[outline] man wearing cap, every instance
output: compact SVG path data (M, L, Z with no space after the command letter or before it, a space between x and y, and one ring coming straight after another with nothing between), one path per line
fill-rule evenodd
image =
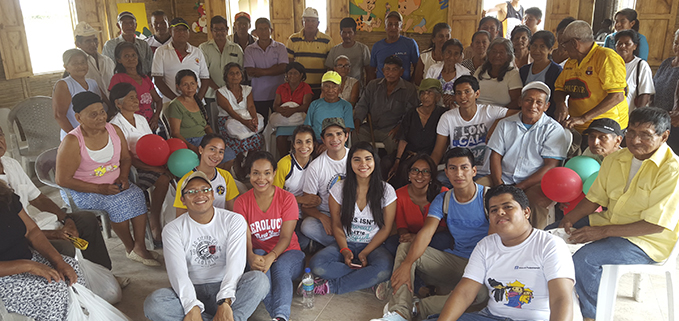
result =
M311 7L307 7L302 15L304 28L300 31L291 35L287 40L286 45L290 62L295 61L299 62L305 67L307 75L306 81L310 86L314 94L314 99L320 98L321 87L321 79L326 70L325 63L328 53L332 48L332 38L318 30L319 18L317 10Z
M388 56L397 55L402 61L403 71L402 78L409 82L411 78L411 72L416 66L419 59L419 48L414 39L399 35L402 30L403 18L398 11L390 11L385 20L385 26L386 38L375 43L372 47L370 63L367 75L367 81L379 78L385 77L383 68L385 60Z
M211 81L210 87L208 87L205 96L208 103L214 102L216 98L216 90L226 85L224 78L224 67L229 63L233 62L242 66L243 62L243 52L241 47L227 39L228 29L228 22L224 17L216 15L210 20L210 28L213 38L199 45L200 50L203 52L209 73Z
M110 81L114 73L115 63L112 59L99 53L98 51L98 35L100 32L92 27L86 22L79 22L75 29L75 46L87 53L88 67L88 72L85 76L85 78L95 79L99 88L105 96L108 96L108 89Z
M346 177L346 172L348 149L345 145L348 138L349 131L341 117L323 119L321 135L325 151L310 163L304 173L303 182L303 189L304 195L319 195L322 203L317 207L301 207L304 219L300 229L304 235L323 246L328 246L335 242L329 210L328 201L330 190L334 184Z
M552 202L543 194L540 183L543 175L566 158L567 151L570 145L570 133L552 118L543 113L549 108L550 88L544 83L537 80L528 84L522 89L521 103L521 109L519 113L500 120L487 145L492 151L490 158L490 175L478 181L480 184L495 186L503 184L514 185L524 190L529 199L532 211L531 222L535 228L544 228L547 224L548 207Z
M250 45L254 43L257 39L252 35L248 32L251 26L251 18L249 14L245 12L238 12L234 17L233 35L226 36L228 40L239 45L243 51Z
M582 133L587 135L588 139L588 146L585 150L582 155L596 159L601 164L605 157L619 150L624 136L619 124L616 121L609 118L601 118L593 121L588 128Z
M332 70L335 66L335 61L339 55L344 55L348 57L351 65L349 76L359 80L361 84L365 84L364 76L370 64L370 49L365 44L355 41L357 24L355 20L349 16L340 20L340 34L342 38L342 42L331 49L326 59L325 64L327 68Z
M211 84L210 75L203 52L198 48L193 46L188 42L190 34L190 29L188 23L182 18L178 17L173 19L170 26L171 28L172 40L166 44L157 49L153 61L152 76L157 87L164 96L163 102L166 103L178 96L178 91L175 81L175 77L178 71L186 69L192 70L199 79L198 84L200 88L197 94L200 100L204 97L207 90Z
M157 290L147 297L144 303L144 313L147 318L154 321L177 320L193 321L212 320L223 320L246 321L269 292L269 281L266 275L260 271L245 272L248 236L247 224L242 215L223 209L213 207L214 197L209 179L202 171L196 171L187 178L181 190L181 200L189 210L165 226L162 233L166 266L171 287Z
M554 101L556 105L555 118L567 128L574 128L581 134L595 118L610 118L618 122L622 128L626 128L628 121L628 104L625 96L626 82L626 72L624 60L613 50L599 46L594 41L592 29L586 21L578 20L569 23L559 40L559 45L564 48L570 58L555 83ZM568 95L568 104L565 103Z
M156 49L161 46L167 43L171 38L169 27L169 22L167 16L164 11L160 10L155 10L151 15L151 24L155 33L151 37L147 37L145 40L149 45L153 53L155 53Z
M251 80L254 104L258 113L264 116L264 122L266 127L270 110L272 110L277 88L285 82L285 70L289 61L285 45L272 39L271 34L273 30L270 20L262 17L257 19L255 23L255 30L259 38L256 42L250 45L245 49L243 66Z
M386 151L390 154L396 150L398 142L395 138L398 132L402 117L409 110L418 106L419 102L417 88L411 83L402 78L404 71L403 61L397 55L385 57L383 66L384 78L376 79L369 82L363 94L355 106L354 117L358 141L372 141L373 134L375 142L384 142ZM371 115L373 132L371 136L369 125L359 126L367 117L369 112Z
M341 83L341 77L336 71L327 71L322 78L322 92L324 97L313 101L310 105L305 119L303 124L312 126L316 135L316 139L319 143L323 138L320 134L322 130L322 125L327 118L337 117L343 119L343 123L350 129L354 129L354 123L352 113L352 105L347 101L339 98L339 90ZM323 150L324 146L319 146L319 152Z
M134 44L139 54L139 60L142 65L142 74L147 75L151 74L151 68L153 60L153 53L147 42L138 38L135 33L137 26L136 17L131 13L127 11L119 13L117 20L117 25L121 32L119 37L108 40L104 45L102 52L102 54L110 58L115 62L115 48L117 44L126 41Z

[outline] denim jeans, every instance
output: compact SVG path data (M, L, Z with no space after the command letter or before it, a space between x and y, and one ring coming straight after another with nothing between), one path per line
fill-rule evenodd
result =
M447 231L438 232L433 235L431 240L429 246L441 251L451 248L452 243L453 239L449 231L445 230ZM399 239L399 234L388 237L384 244L385 248L393 255L391 256L396 256L397 249L400 244Z
M311 260L310 264L313 274L329 281L330 292L340 294L351 292L362 289L369 288L382 282L386 281L390 278L393 267L393 256L381 245L367 255L367 266L357 269L352 269L344 263L344 256L340 253L337 244L332 244L317 253ZM350 243L346 246L353 252L355 258L369 243Z
M302 232L301 228L303 220L299 219L296 224L295 232L298 238L298 242L302 251L305 251L308 247L310 243L310 239L303 233Z
M469 313L465 313L456 320L460 321L512 321L512 319L504 317L496 316L489 312L488 308L484 308L483 310L477 312ZM434 321L439 319L439 315L435 315L425 320L428 321Z
M601 265L610 264L648 264L654 262L643 250L628 240L621 237L609 237L585 245L578 250L573 256L576 280L575 289L579 297L580 306L583 317L595 319L596 314L597 296L603 270Z
M321 221L313 217L307 217L302 221L301 230L304 235L310 239L319 243L326 247L332 244L335 244L335 239L333 236L326 233Z
M265 297L269 291L269 282L265 274L258 271L251 271L243 274L238 282L234 301L232 306L234 321L246 321ZM155 291L147 297L144 303L144 312L146 317L153 321L182 321L185 316L184 309L181 302L176 293L172 288L162 288ZM197 297L204 305L205 309L202 315L203 321L211 321L217 310L216 296L221 287L221 282L210 283L194 285Z
M302 251L296 250L288 250L279 256L266 273L270 284L270 289L263 301L266 309L272 318L281 317L286 320L290 320L291 305L294 291L293 280L299 277L303 273L305 255ZM266 255L265 251L261 249L255 249L254 253L258 255Z
M586 226L590 226L589 221L589 215L587 215L573 224L573 228L578 229ZM548 225L543 229L545 230L549 230L557 228L561 222L561 220L560 220Z

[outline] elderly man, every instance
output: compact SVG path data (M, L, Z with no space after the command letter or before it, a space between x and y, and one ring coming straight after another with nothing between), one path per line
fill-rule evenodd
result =
M618 123L614 120L607 118L599 118L601 119L594 120L587 129L582 133L587 134L588 140L588 146L585 150L582 155L596 159L600 164L605 157L619 150L623 137L623 133Z
M359 141L371 141L372 139L369 127L360 125L370 112L371 116L373 131L375 141L384 142L386 151L390 154L396 150L398 142L395 138L399 130L401 120L407 111L420 105L417 89L413 84L403 79L404 63L398 56L394 55L386 58L383 63L384 78L376 79L369 82L364 93L356 105L354 112L354 122Z
M151 15L151 24L155 33L151 37L147 37L145 40L149 45L153 53L155 53L156 49L161 46L167 43L171 38L169 26L169 22L167 16L164 11L160 10L156 10Z
M216 99L216 91L220 88L226 85L224 78L224 68L228 63L233 62L237 63L242 66L243 62L243 51L241 47L227 39L228 29L228 22L224 17L216 15L210 20L210 28L213 38L199 45L200 50L203 52L208 69L211 81L210 85L207 89L205 96L207 103L213 103Z
M540 182L545 173L558 165L561 160L565 159L570 141L569 133L553 119L544 113L549 107L550 88L543 82L536 81L528 84L522 89L521 106L521 112L501 120L498 124L487 145L492 151L490 158L490 175L478 181L484 185L490 182L492 186L504 184L512 184L524 191L528 197L532 211L531 222L536 228L544 228L547 223L548 206L552 203L542 192Z
M416 66L419 59L419 49L417 44L414 39L400 35L402 30L403 18L401 14L397 11L390 11L385 20L385 26L386 38L375 43L372 47L370 65L367 70L367 81L385 77L384 70L385 59L390 56L395 55L401 59L403 69L402 78L409 82L411 78L411 72Z
M579 19L568 24L559 40L559 44L568 54L569 59L566 63L562 72L557 79L555 85L554 101L556 105L555 118L567 128L574 128L581 133L588 127L592 120L600 118L610 118L618 122L622 128L626 128L628 121L628 106L625 95L626 81L626 72L624 60L613 50L599 46L594 41L592 30L589 24ZM568 95L568 105L565 103Z
M117 25L121 32L119 37L108 40L104 45L102 53L104 55L115 61L115 47L120 43L126 41L134 44L139 54L138 58L142 65L142 74L147 75L151 74L151 68L153 61L153 53L147 42L136 37L135 31L137 27L136 17L130 12L124 11L119 14L117 18Z
M652 107L642 107L634 110L630 115L626 138L627 147L606 157L602 164L597 178L584 199L562 220L559 226L565 228L570 235L570 240L578 243L593 242L585 245L573 255L576 277L576 291L579 297L581 310L585 320L593 320L596 314L597 294L602 272L602 264L646 264L660 262L666 259L677 241L679 234L679 216L677 212L679 201L679 162L676 156L666 144L671 124L669 113L661 109ZM600 206L606 208L601 213L593 213Z
M75 46L87 53L88 67L88 72L85 76L85 78L95 79L99 88L104 96L108 96L108 89L110 81L113 75L116 64L112 59L99 53L98 51L98 35L100 32L92 27L86 22L79 22L75 29Z
M349 16L340 20L340 34L343 42L335 46L329 52L324 65L329 69L333 69L335 66L335 61L338 56L343 55L349 58L351 65L349 76L359 80L364 85L364 74L366 73L370 63L370 49L365 44L355 41L357 24L355 20Z
M204 56L202 51L188 43L189 37L189 24L182 18L178 17L173 19L170 26L171 27L172 41L158 48L155 54L153 62L152 75L156 86L164 96L163 103L167 103L178 96L175 78L178 71L185 69L192 70L200 80L199 83L200 89L197 96L202 99L211 83L210 76Z
M292 34L288 39L286 45L290 62L295 61L299 62L305 67L307 75L306 81L310 86L314 94L313 98L314 100L320 97L321 89L321 79L326 70L325 63L328 53L332 48L332 39L327 35L318 30L319 18L317 10L308 6L302 15L304 28L300 32Z

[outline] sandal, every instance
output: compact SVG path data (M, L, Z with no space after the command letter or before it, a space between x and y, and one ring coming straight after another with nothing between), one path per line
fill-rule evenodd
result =
M155 259L147 259L143 258L133 251L130 252L126 254L127 258L133 261L142 263L143 264L147 266L157 267L162 265ZM150 253L154 253L156 252L152 252Z

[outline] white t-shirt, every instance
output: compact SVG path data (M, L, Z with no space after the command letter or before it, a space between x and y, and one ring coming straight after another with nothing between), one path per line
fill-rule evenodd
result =
M330 190L335 184L346 177L346 162L349 149L345 147L345 156L340 160L334 160L327 155L327 151L323 152L320 156L313 160L304 173L304 183L303 192L309 194L320 195L322 202L318 207L319 211L329 215L328 199Z
M655 89L653 79L652 71L648 63L640 58L635 56L633 60L625 64L626 68L626 80L628 87L627 99L629 107L629 113L631 113L636 107L634 99L637 96L643 94L655 94ZM636 83L638 78L638 84Z
M158 47L154 54L151 75L154 77L162 77L166 85L177 95L179 95L176 86L175 77L178 72L184 69L188 69L193 71L198 79L197 83L199 89L201 85L200 79L209 79L210 77L205 58L200 49L187 43L187 50L188 54L180 61L171 41L169 41L164 45ZM171 100L163 96L163 101L168 102Z
M199 306L204 311L204 304L197 299L194 284L200 284L221 282L221 288L216 296L217 300L231 298L233 303L237 299L235 295L237 284L245 268L247 241L246 237L247 223L242 215L224 209L214 208L214 217L208 224L201 224L195 221L186 213L167 224L163 230L162 235L166 268L169 280L173 289L177 293L186 314L194 306Z
M486 175L490 174L489 161L490 152L486 146L488 140L487 133L489 129L497 119L500 119L506 116L508 108L482 104L477 104L477 111L473 118L469 121L465 121L460 115L459 108L455 108L448 111L443 114L440 119L437 126L437 134L450 138L450 148L459 147L469 148L474 154L477 170L479 175Z
M474 74L477 79L479 79L480 93L477 103L482 104L488 104L500 106L506 106L511 102L511 98L509 94L509 90L520 89L524 86L520 76L518 68L514 68L506 72L501 82L496 79L497 78L490 79L488 73L486 72L480 77L481 68L478 68Z
M518 245L510 247L504 246L499 236L495 234L484 237L476 246L465 269L464 277L484 285L488 288L490 299L488 303L488 308L493 315L518 320L550 320L548 281L562 277L575 280L574 267L570 252L565 242L561 239L541 230L533 229L532 233L525 241Z
M132 125L121 113L117 113L110 121L110 123L119 127L124 135L128 145L128 147L133 156L137 157L136 146L139 139L143 136L149 134L153 134L149 126L147 121L144 116L138 114L134 114L135 126Z
M454 89L453 85L455 80L464 75L470 75L470 70L460 64L455 64L455 68L456 74L454 78L447 82L443 78L439 78L444 66L444 62L438 62L440 63L433 64L424 75L424 79L430 78L437 79L441 82L443 89L443 93L446 94L454 95Z
M624 190L627 191L632 181L638 172L643 162L643 161L638 159L635 157L633 157L632 160L628 179Z
M347 242L365 243L369 243L380 229L380 227L376 224L371 210L368 203L361 211L356 203L354 205L354 215L351 227L351 234L348 234L345 228L345 233ZM396 201L397 197L394 188L389 184L383 181L384 187L384 193L381 206L383 208ZM333 186L330 191L331 196L336 200L338 204L342 205L342 192L343 180Z
M250 119L252 118L247 109L247 99L252 91L252 87L245 85L241 85L243 99L239 103L234 94L225 86L221 87L218 91L222 96L226 98L234 111L240 115L245 119ZM226 110L220 107L219 108L219 116L224 117L229 117L229 116Z

